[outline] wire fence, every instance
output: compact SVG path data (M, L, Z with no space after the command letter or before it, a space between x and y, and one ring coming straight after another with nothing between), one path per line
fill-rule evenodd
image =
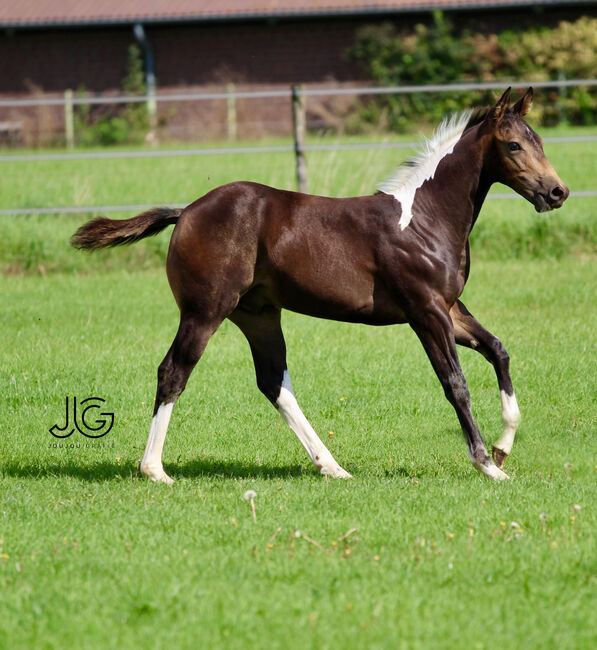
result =
M305 106L307 97L322 97L430 93L501 90L511 85L515 89L528 87L562 89L573 87L597 87L597 79L564 80L549 81L521 81L412 86L372 87L367 86L310 88L296 86L289 89L235 90L230 84L226 91L175 93L135 96L96 96L74 97L69 91L62 97L45 97L0 99L0 108L19 108L53 106L62 107L65 112L65 128L72 128L72 111L74 106L138 103L146 103L149 107L168 102L201 102L225 100L227 108L228 134L236 134L236 126L229 123L236 118L235 100L240 99L266 99L279 98L287 100L292 108L292 120L294 124L293 141L287 145L199 147L185 148L88 151L63 151L36 153L9 153L0 155L0 163L31 163L41 161L54 161L176 157L183 156L210 156L255 155L273 153L296 153L298 175L300 157L304 166L304 152L391 149L409 149L417 146L419 142L368 142L364 143L344 142L309 144L305 143ZM105 206L42 206L31 208L10 207L0 209L0 215L57 214L134 211L149 208L145 205L109 205ZM596 135L545 137L545 142L563 145L597 141ZM573 192L572 197L597 197L597 190ZM493 200L515 198L513 194L494 193L488 197ZM304 179L298 178L299 189L306 190L306 169Z

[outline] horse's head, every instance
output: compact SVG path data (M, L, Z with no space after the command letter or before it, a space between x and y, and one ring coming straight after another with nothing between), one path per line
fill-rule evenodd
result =
M569 194L569 190L559 177L545 155L542 140L522 118L531 110L533 98L533 89L529 88L525 95L510 108L510 88L505 92L495 106L489 111L485 120L485 133L490 132L492 139L491 155L486 158L492 179L510 187L533 204L538 213L561 207Z

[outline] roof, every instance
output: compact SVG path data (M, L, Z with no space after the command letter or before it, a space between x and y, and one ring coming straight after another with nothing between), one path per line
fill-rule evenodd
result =
M303 17L402 13L428 11L433 9L460 10L487 8L507 8L535 5L569 5L590 4L595 0L166 0L39 0L3 0L0 7L0 27L12 27L102 25L159 22L174 22Z

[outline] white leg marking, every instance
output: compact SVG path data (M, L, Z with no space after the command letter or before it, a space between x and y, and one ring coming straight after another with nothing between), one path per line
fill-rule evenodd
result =
M521 421L521 417L515 394L509 395L503 389L500 393L502 405L502 420L504 425L503 432L500 438L494 446L502 451L506 454L510 454L514 441L516 431Z
M162 463L162 455L164 443L174 403L161 404L152 420L148 439L144 455L141 464L141 472L150 479L155 482L163 482L171 485L174 481L164 471Z
M313 429L300 408L294 394L288 371L285 370L281 389L276 405L281 415L296 435L316 467L322 474L337 478L352 478L350 474L337 463L330 452Z
M490 461L485 464L473 462L473 466L481 473L495 480L505 480L509 479L509 476L495 465L494 461Z

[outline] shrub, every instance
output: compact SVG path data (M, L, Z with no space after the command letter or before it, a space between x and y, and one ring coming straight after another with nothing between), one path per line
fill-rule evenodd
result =
M94 106L92 110L91 105L78 105L75 110L75 129L76 139L79 144L88 146L99 145L108 145L139 142L143 140L149 129L149 117L145 103L131 103L123 105ZM122 89L126 95L143 95L146 91L141 53L139 47L133 44L128 48L127 73L122 82ZM85 87L80 87L77 93L81 97L86 95Z
M597 19L584 17L573 23L563 21L555 28L533 28L526 31L506 31L500 34L475 34L465 31L457 33L451 22L437 11L430 26L418 24L412 33L401 33L390 23L365 27L359 31L354 45L349 52L349 58L360 63L367 75L378 85L418 85L445 84L458 81L490 81L523 79L536 80L555 80L565 78L592 78L597 67ZM414 121L437 122L443 114L470 106L488 103L492 98L490 94L479 92L454 92L375 97L363 106L360 116L363 122L402 131ZM545 124L556 124L562 121L578 124L591 124L597 122L597 89L579 87L566 90L550 92L538 117Z

